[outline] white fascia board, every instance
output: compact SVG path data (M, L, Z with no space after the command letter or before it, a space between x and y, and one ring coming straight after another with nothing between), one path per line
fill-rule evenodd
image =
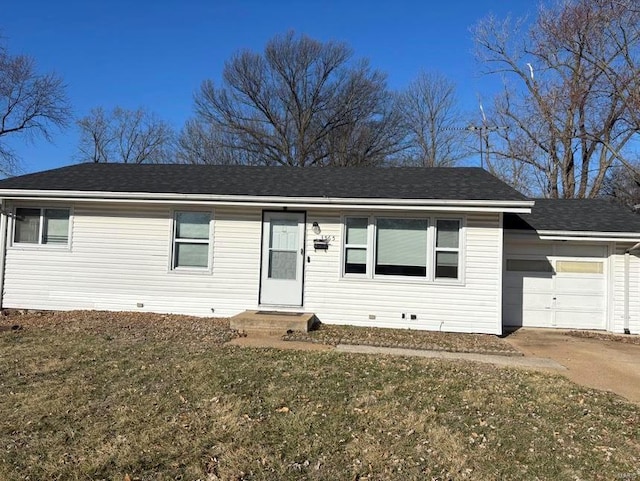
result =
M0 192L0 198L7 200L21 200L58 201L62 200L89 201L100 201L138 203L224 205L253 205L261 207L277 207L298 208L321 207L342 209L346 208L359 209L369 209L373 207L383 209L424 210L462 210L493 212L531 213L534 201L459 200L433 199L392 199L358 198L332 198L328 197L318 198L243 196L231 196L200 194L168 194L68 191L44 191L6 190Z
M560 241L574 241L597 242L621 242L634 243L640 241L640 233L613 232L579 231L542 231L520 230L505 230L505 232L510 238L519 237L519 238L534 237L541 240Z
M601 242L631 242L635 243L640 241L640 233L618 233L594 232L587 235L556 235L540 234L539 238L543 240L572 241Z

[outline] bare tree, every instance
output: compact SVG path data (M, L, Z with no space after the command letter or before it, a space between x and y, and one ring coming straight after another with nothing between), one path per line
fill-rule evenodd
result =
M67 127L71 112L63 79L54 73L41 74L37 73L34 59L24 55L12 55L0 44L0 173L7 175L13 173L19 160L14 152L4 141L10 136L25 136L28 141L40 136L51 142L52 129Z
M97 163L109 161L111 146L113 141L110 122L109 118L102 107L98 107L91 110L90 114L76 121L80 131L79 157L82 162L92 162Z
M635 162L630 169L622 165L618 165L609 170L605 179L601 193L605 197L610 199L614 202L634 210L638 210L637 206L640 206L640 170Z
M253 164L251 156L247 156L244 150L233 148L234 138L214 124L191 119L186 122L176 140L176 159L178 163L195 164L216 164L220 165L231 164Z
M333 131L328 134L322 148L327 150L324 154L327 160L319 165L344 166L378 166L384 164L397 164L397 154L401 152L406 148L401 125L401 117L395 96L385 95L385 98L379 99L379 103L370 119L359 119L355 117L341 126L337 126Z
M158 163L173 161L173 153L172 149L173 137L173 131L169 124L143 109L129 110L118 107L107 113L102 107L92 109L88 115L78 120L77 124L80 130L80 140L78 150L78 157L81 162L116 162L140 164L145 162Z
M495 101L495 123L510 128L496 132L503 142L496 145L493 159L514 159L526 166L529 176L540 181L539 190L548 197L594 197L599 194L608 170L617 163L626 163L632 142L639 132L640 80L640 13L631 9L635 0L567 0L552 9L540 8L538 17L525 32L527 24L523 18L515 22L488 17L477 25L474 32L478 50L478 58L485 64L487 72L503 75L505 90Z
M460 160L470 155L468 129L460 128L462 115L458 107L455 84L440 74L422 72L400 95L400 109L403 119L403 125L408 133L408 147L404 154L407 163L428 167L441 166L453 166Z
M540 195L540 190L539 186L541 183L540 179L536 172L527 164L515 159L503 157L497 160L487 155L485 159L484 167L491 173L504 181L525 195L535 197ZM491 147L489 143L483 140L485 152L489 151Z
M296 166L374 163L380 163L399 150L402 137L400 117L395 109L390 108L392 97L386 88L385 75L372 69L366 61L353 62L351 50L345 44L333 42L322 43L305 36L299 36L289 33L269 40L263 54L246 51L236 54L225 65L221 87L216 87L210 79L204 82L195 97L196 111L198 122L211 124L221 135L223 147L242 153L241 158L247 163L276 164Z

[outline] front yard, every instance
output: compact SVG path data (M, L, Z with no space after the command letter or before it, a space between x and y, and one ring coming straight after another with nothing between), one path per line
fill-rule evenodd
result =
M559 376L478 364L424 359L239 348L222 345L233 336L225 322L182 317L80 312L67 314L3 318L0 333L0 479L65 479L164 480L350 479L369 480L640 479L640 408L609 394L579 387ZM16 322L22 329L9 329Z

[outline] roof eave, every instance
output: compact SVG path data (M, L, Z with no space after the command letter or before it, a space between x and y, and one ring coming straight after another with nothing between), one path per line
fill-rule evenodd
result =
M249 196L202 194L127 192L45 190L33 190L5 189L0 191L0 198L7 200L34 200L55 201L66 200L162 203L203 203L217 205L240 205L304 207L357 208L385 207L390 208L415 208L436 207L445 209L460 208L475 210L489 210L499 212L522 213L530 213L535 201L529 200L464 200L442 199L399 199L365 198L309 197L263 196Z
M595 231L575 231L553 230L523 230L513 229L512 232L519 234L536 235L542 240L569 241L587 241L610 242L636 242L640 241L640 232L617 232Z

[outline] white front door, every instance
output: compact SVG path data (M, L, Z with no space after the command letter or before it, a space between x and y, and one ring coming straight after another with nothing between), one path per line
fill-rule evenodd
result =
M304 251L305 213L280 211L278 212L265 212L263 217L261 286L260 295L260 304L292 306L302 306Z

